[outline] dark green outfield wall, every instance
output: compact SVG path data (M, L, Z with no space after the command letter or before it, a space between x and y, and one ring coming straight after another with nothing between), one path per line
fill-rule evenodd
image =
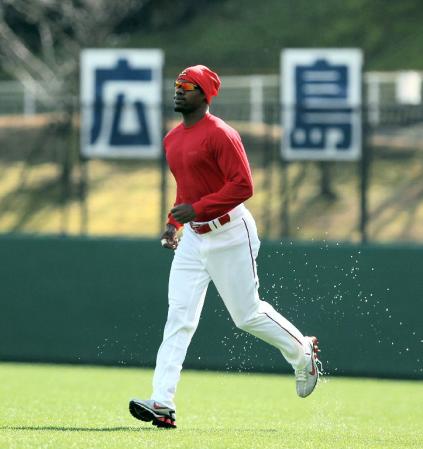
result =
M153 366L167 311L167 278L172 256L170 252L162 249L157 241L139 240L9 237L0 237L0 360L113 364ZM423 378L423 248L410 247L330 245L317 243L312 245L264 242L258 259L262 298L271 302L305 333L318 335L323 349L322 356L326 371L336 374ZM210 288L200 324L189 351L185 366L193 368L234 369L286 372L291 370L277 351L234 328L214 289Z

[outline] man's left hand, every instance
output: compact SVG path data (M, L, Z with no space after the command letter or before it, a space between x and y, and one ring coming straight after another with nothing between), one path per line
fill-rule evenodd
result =
M176 220L180 223L184 224L194 220L196 216L193 206L190 204L178 204L171 209L171 213L175 220Z

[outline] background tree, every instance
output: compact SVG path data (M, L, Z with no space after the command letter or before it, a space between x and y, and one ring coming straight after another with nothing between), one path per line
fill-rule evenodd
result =
M18 80L41 101L48 104L66 103L77 91L77 85L79 62L79 53L82 48L114 46L117 40L115 31L119 25L134 14L139 15L152 0L31 0L0 0L0 60L2 68L12 77Z

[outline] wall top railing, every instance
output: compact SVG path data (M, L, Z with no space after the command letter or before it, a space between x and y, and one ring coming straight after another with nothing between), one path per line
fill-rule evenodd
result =
M418 105L422 104L423 71L393 71L389 72L374 71L364 73L364 103L371 108L371 122L376 125L380 119L380 108L385 106L403 104ZM213 102L217 105L244 104L249 107L249 118L251 122L260 123L264 122L264 104L279 102L280 76L276 74L272 75L253 74L246 76L223 76L220 95ZM30 90L17 81L0 81L0 114L15 114L32 115L38 112L47 112L51 109L43 103L35 87ZM173 95L173 80L165 78L164 89L165 100Z

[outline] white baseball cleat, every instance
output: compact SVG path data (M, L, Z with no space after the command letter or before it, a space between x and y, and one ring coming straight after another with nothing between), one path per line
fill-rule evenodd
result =
M176 418L175 411L164 405L153 400L148 400L132 399L129 404L129 410L133 417L143 421L150 422L154 425L161 428L176 428Z
M303 369L295 370L296 383L296 387L297 395L303 398L311 394L315 388L320 374L318 365L319 361L317 355L319 351L318 345L318 341L316 337L305 337L307 342L310 346L310 358L308 363Z

